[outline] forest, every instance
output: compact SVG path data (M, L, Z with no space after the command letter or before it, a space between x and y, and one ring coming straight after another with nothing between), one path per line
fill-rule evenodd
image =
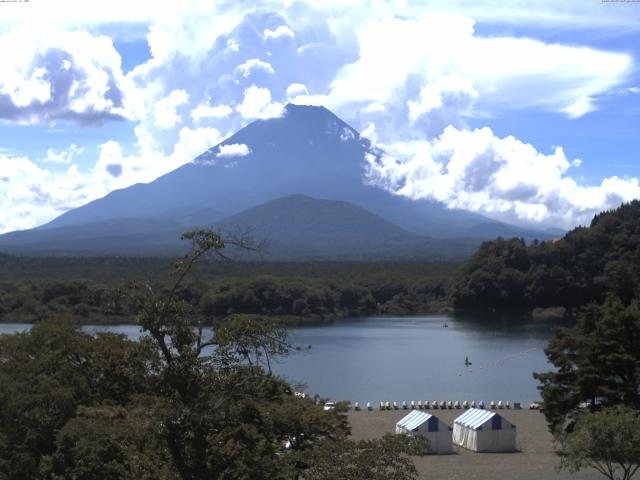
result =
M419 313L435 309L564 307L575 317L572 326L556 330L545 352L554 370L534 373L544 402L543 412L560 447L561 468L575 471L590 465L612 479L621 469L629 479L638 469L637 433L640 423L640 201L596 216L589 228L577 228L555 242L525 244L521 239L499 239L486 243L463 265L407 263L248 263L204 260L198 252L225 248L216 232L201 231L185 235L195 245L195 252L176 262L171 271L165 259L99 258L95 259L0 257L1 313L5 320L36 322L29 332L0 336L0 478L78 478L203 479L208 478L415 479L418 475L410 456L424 454L428 446L393 434L371 441L351 441L343 405L328 413L312 399L295 396L292 387L271 373L269 360L290 352L286 328L273 320L324 321L350 315ZM79 322L138 322L145 335L137 342L112 333L86 334L79 329ZM201 327L214 324L213 337L206 338ZM612 457L621 465L606 471Z
M287 354L290 350L286 329L261 316L231 315L217 324L212 336L192 327L198 320L197 309L185 299L180 288L199 258L208 252L225 248L217 233L202 231L187 235L195 247L192 253L176 265L171 281L163 291L143 290L134 303L143 336L138 342L114 333L85 334L70 318L46 319L27 332L0 336L0 478L14 480L49 479L117 480L126 479L155 480L255 479L260 478L322 480L340 478L357 480L416 479L418 473L409 455L424 455L429 444L425 441L393 434L371 441L351 441L344 404L327 411L315 399L294 394L292 387L271 372L270 360Z
M181 288L180 294L201 316L219 318L232 313L264 315L291 323L322 323L345 317L369 315L408 315L450 311L516 309L525 312L554 308L562 315L572 316L588 303L602 303L608 293L614 293L625 302L629 300L640 281L640 202L636 201L596 216L589 227L578 227L557 240L527 244L521 239L498 239L483 243L475 254L463 263L410 261L330 262L269 262L247 261L203 262L194 269L193 275ZM98 258L24 257L0 254L0 322L33 322L70 314L81 323L125 323L134 321L135 290L131 285L160 292L167 288L170 277L166 273L173 261L164 258L108 257Z
M449 297L452 305L456 310L514 308L530 310L536 308L561 307L569 313L576 312L581 307L590 303L602 303L608 293L613 293L627 304L640 282L640 201L634 201L615 210L601 213L594 217L589 227L579 227L567 233L563 238L546 242L534 242L528 246L522 239L499 239L483 243L476 253L455 272L449 285Z
M392 262L225 262L205 261L195 267L193 274L181 287L180 294L201 316L222 317L232 313L258 314L278 318L289 323L326 322L343 317L367 315L406 315L441 311L447 308L447 288L450 275L456 267L454 263ZM167 288L172 261L165 258L59 258L0 255L0 320L7 323L17 322L32 323L48 318L71 315L81 323L125 323L135 321L135 290L128 287L150 288L160 292Z

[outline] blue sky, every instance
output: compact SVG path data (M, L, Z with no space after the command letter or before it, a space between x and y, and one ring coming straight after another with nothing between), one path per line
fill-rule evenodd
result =
M588 222L594 213L640 196L640 3L628 1L493 1L366 1L184 1L162 7L156 2L97 2L33 0L27 3L0 3L0 177L0 232L37 226L70 209L137 182L147 182L192 160L195 156L255 119L282 115L286 102L327 106L388 153L380 162L363 157L367 180L413 198L427 198L521 225L570 227Z

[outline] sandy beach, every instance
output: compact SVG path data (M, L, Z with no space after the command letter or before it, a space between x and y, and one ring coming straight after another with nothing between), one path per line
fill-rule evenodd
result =
M497 479L540 480L592 480L604 478L594 470L585 470L573 475L564 471L559 473L556 469L560 459L554 454L552 438L548 431L544 417L539 411L521 410L498 410L501 415L517 427L517 452L509 453L475 453L455 446L453 455L432 455L414 458L421 479L436 479L445 478L451 480L492 480ZM404 410L392 411L353 411L349 412L349 418L352 428L353 439L372 439L394 431L395 423L409 412ZM430 410L430 412L452 427L454 418L461 414L464 410Z

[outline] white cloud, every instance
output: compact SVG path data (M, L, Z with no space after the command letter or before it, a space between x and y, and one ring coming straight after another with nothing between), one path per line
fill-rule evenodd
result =
M240 50L240 46L238 42L235 40L231 38L227 40L226 46L226 50L228 50L232 52L237 52Z
M0 119L26 124L49 123L60 120L76 122L82 124L99 124L109 120L122 119L128 115L125 109L124 80L120 65L120 56L113 46L111 39L105 36L95 36L80 30L64 32L23 28L15 28L0 37L0 49L3 53L3 60L0 64Z
M44 221L63 210L136 182L149 181L186 163L250 121L282 115L285 102L325 106L356 126L372 124L378 127L362 134L374 134L391 149L378 180L411 196L423 195L509 219L553 219L555 205L568 205L575 218L582 218L575 199L585 192L600 200L615 199L614 187L624 199L635 193L633 180L611 178L592 188L572 181L576 160L558 174L564 153L536 154L507 140L465 130L465 118L525 109L552 111L573 119L598 109L604 97L633 93L638 85L627 83L634 67L630 54L571 45L554 44L509 34L484 36L475 31L475 19L549 27L567 25L593 26L618 25L640 30L636 17L598 3L550 4L550 0L477 3L469 0L406 2L384 2L324 0L308 3L265 0L247 11L245 2L228 3L191 1L169 3L161 8L145 0L97 6L74 0L20 6L30 29L14 28L11 3L4 8L0 36L0 51L11 53L0 64L0 120L22 123L75 121L86 125L124 116L135 123L136 144L104 143L95 164L87 169L74 165L75 159L53 149L49 158L72 162L66 175L74 188L60 189L51 182L65 183L41 165L14 155L25 174L16 177L25 196L13 198L37 212L28 221ZM109 38L81 31L116 31L123 25L96 24L129 20L143 23L153 58L122 76L120 57ZM508 171L516 152L547 167L540 175L556 188L534 200L512 200L519 186L507 186ZM463 173L483 162L500 172L498 183L484 182L486 189L473 193L461 187ZM450 182L461 198L450 198L428 179L432 170L433 182ZM445 139L454 138L470 142L468 153ZM439 169L449 156L455 159L447 176ZM490 149L489 160L473 149L480 144ZM38 30L33 8L45 19ZM13 209L17 224L24 225L19 209ZM44 204L42 192L46 192L55 208ZM28 186L39 178L33 192ZM393 156L405 159L399 166ZM52 83L65 88L52 90Z
M385 146L391 154L380 158L370 154L366 159L369 164L368 178L370 182L411 198L425 198L442 202L447 206L483 213L498 219L523 224L541 223L566 227L571 227L578 223L587 224L596 212L616 207L621 203L640 197L640 185L637 178L606 177L599 185L581 185L570 176L570 169L580 167L580 161L569 162L560 146L550 154L540 153L532 146L512 137L498 138L488 127L471 131L447 127L441 136L432 141L403 142Z
M286 92L287 98L290 99L300 95L309 95L308 89L304 84L298 83L292 83L287 87Z
M220 104L222 105L211 106L208 104L201 104L194 108L191 112L191 116L194 122L198 122L204 119L211 118L215 118L219 119L228 117L233 111L233 109L227 105Z
M291 83L286 90L286 102L297 105L302 105L323 106L329 108L336 106L330 97L325 94L310 94L305 84L298 83Z
M178 139L171 153L167 155L152 151L145 154L133 155L126 154L121 144L111 140L100 145L98 159L89 169L80 169L77 164L72 164L64 171L54 173L24 157L0 154L0 233L21 229L32 228L47 222L69 209L78 207L103 196L114 190L126 187L133 183L146 183L189 162L197 155L219 143L223 138L217 130L211 127L192 129L185 127L180 130Z
M123 172L124 155L121 146L118 142L110 140L100 146L100 152L99 157L92 170L93 175L92 179L94 183L99 180L103 183L109 183L113 178L117 178L121 176Z
M186 91L181 89L182 90L174 90L166 97L156 103L155 110L155 125L160 128L165 129L173 128L181 121L181 117L177 112L177 108L188 103L189 99L189 95Z
M410 118L413 122L422 114L441 108L442 128L451 123L456 123L461 115L473 115L473 107L485 112L529 108L535 108L563 113L571 117L581 116L595 109L594 99L627 81L632 72L633 60L628 54L599 51L591 48L551 44L525 38L478 36L474 30L474 21L468 17L428 14L422 17L408 19L390 18L364 25L357 31L360 51L358 60L342 67L332 84L329 96L335 103L365 106L378 103L396 109L407 103L410 109Z
M480 3L473 0L452 0L445 2L434 0L383 2L372 3L367 0L352 0L348 2L337 0L312 1L306 2L320 12L332 17L359 18L387 14L396 14L406 16L415 16L430 10L467 16L487 21L551 27L580 25L586 28L620 28L638 30L636 5L608 5L597 2L570 2L560 3L550 0L539 0L532 2L525 0L486 0ZM180 2L163 3L161 8L155 0L113 0L107 3L96 3L79 0L59 0L54 3L48 2L32 3L27 9L22 5L7 5L3 12L3 19L9 22L25 22L64 26L122 22L140 23L177 21L183 17L205 18L224 13L235 6L233 3L205 2L198 0L184 0ZM256 5L276 11L285 11L299 6L291 0L257 1Z
M71 164L76 156L84 152L84 149L72 143L67 150L61 150L59 151L52 148L48 149L46 156L41 161L45 163L60 164Z
M77 165L70 165L66 171L58 173L53 173L48 170L37 165L25 157L19 157L4 155L0 155L0 221L0 232L32 228L47 221L69 209L87 202L86 189L83 176L79 174Z
M275 73L272 65L257 58L251 58L236 67L236 71L240 73L246 78L251 75L252 71L259 70L263 71L270 74L274 74Z
M344 127L340 135L340 141L345 142L356 139L356 135L353 130L350 129L346 127Z
M460 97L462 105L455 105L461 110L472 105L479 96L477 91L473 86L473 82L469 79L456 74L449 74L438 78L433 81L422 86L420 92L418 100L408 100L407 105L409 109L409 121L414 125L424 114L429 114L442 108L450 101L450 96L455 96Z
M266 119L281 116L284 112L284 104L272 101L271 92L266 88L262 88L252 85L244 91L244 98L242 102L236 109L245 119Z
M245 156L251 154L251 149L245 144L226 144L224 145L220 145L219 150L216 156L224 158Z
M283 37L294 38L295 36L294 32L286 25L279 25L275 30L265 29L264 32L264 37L266 40L273 39L277 39Z
M194 158L222 141L223 137L217 129L210 127L205 127L193 129L184 126L180 131L179 135L179 139L175 146L165 173L181 165L191 162Z

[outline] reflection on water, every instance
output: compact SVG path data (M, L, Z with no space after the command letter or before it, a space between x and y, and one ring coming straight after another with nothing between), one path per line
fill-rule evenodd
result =
M531 372L551 369L542 351L552 333L553 323L515 317L441 316L424 316L420 317L374 318L353 319L329 325L290 328L292 343L303 346L311 345L311 350L295 353L279 361L274 370L293 383L306 382L307 392L333 398L364 402L415 400L507 400L527 403L540 398ZM84 326L85 331L93 333L106 330L125 334L134 340L140 337L139 327L132 325L112 326ZM30 326L22 324L0 324L0 334L24 330ZM472 364L465 367L466 356Z

